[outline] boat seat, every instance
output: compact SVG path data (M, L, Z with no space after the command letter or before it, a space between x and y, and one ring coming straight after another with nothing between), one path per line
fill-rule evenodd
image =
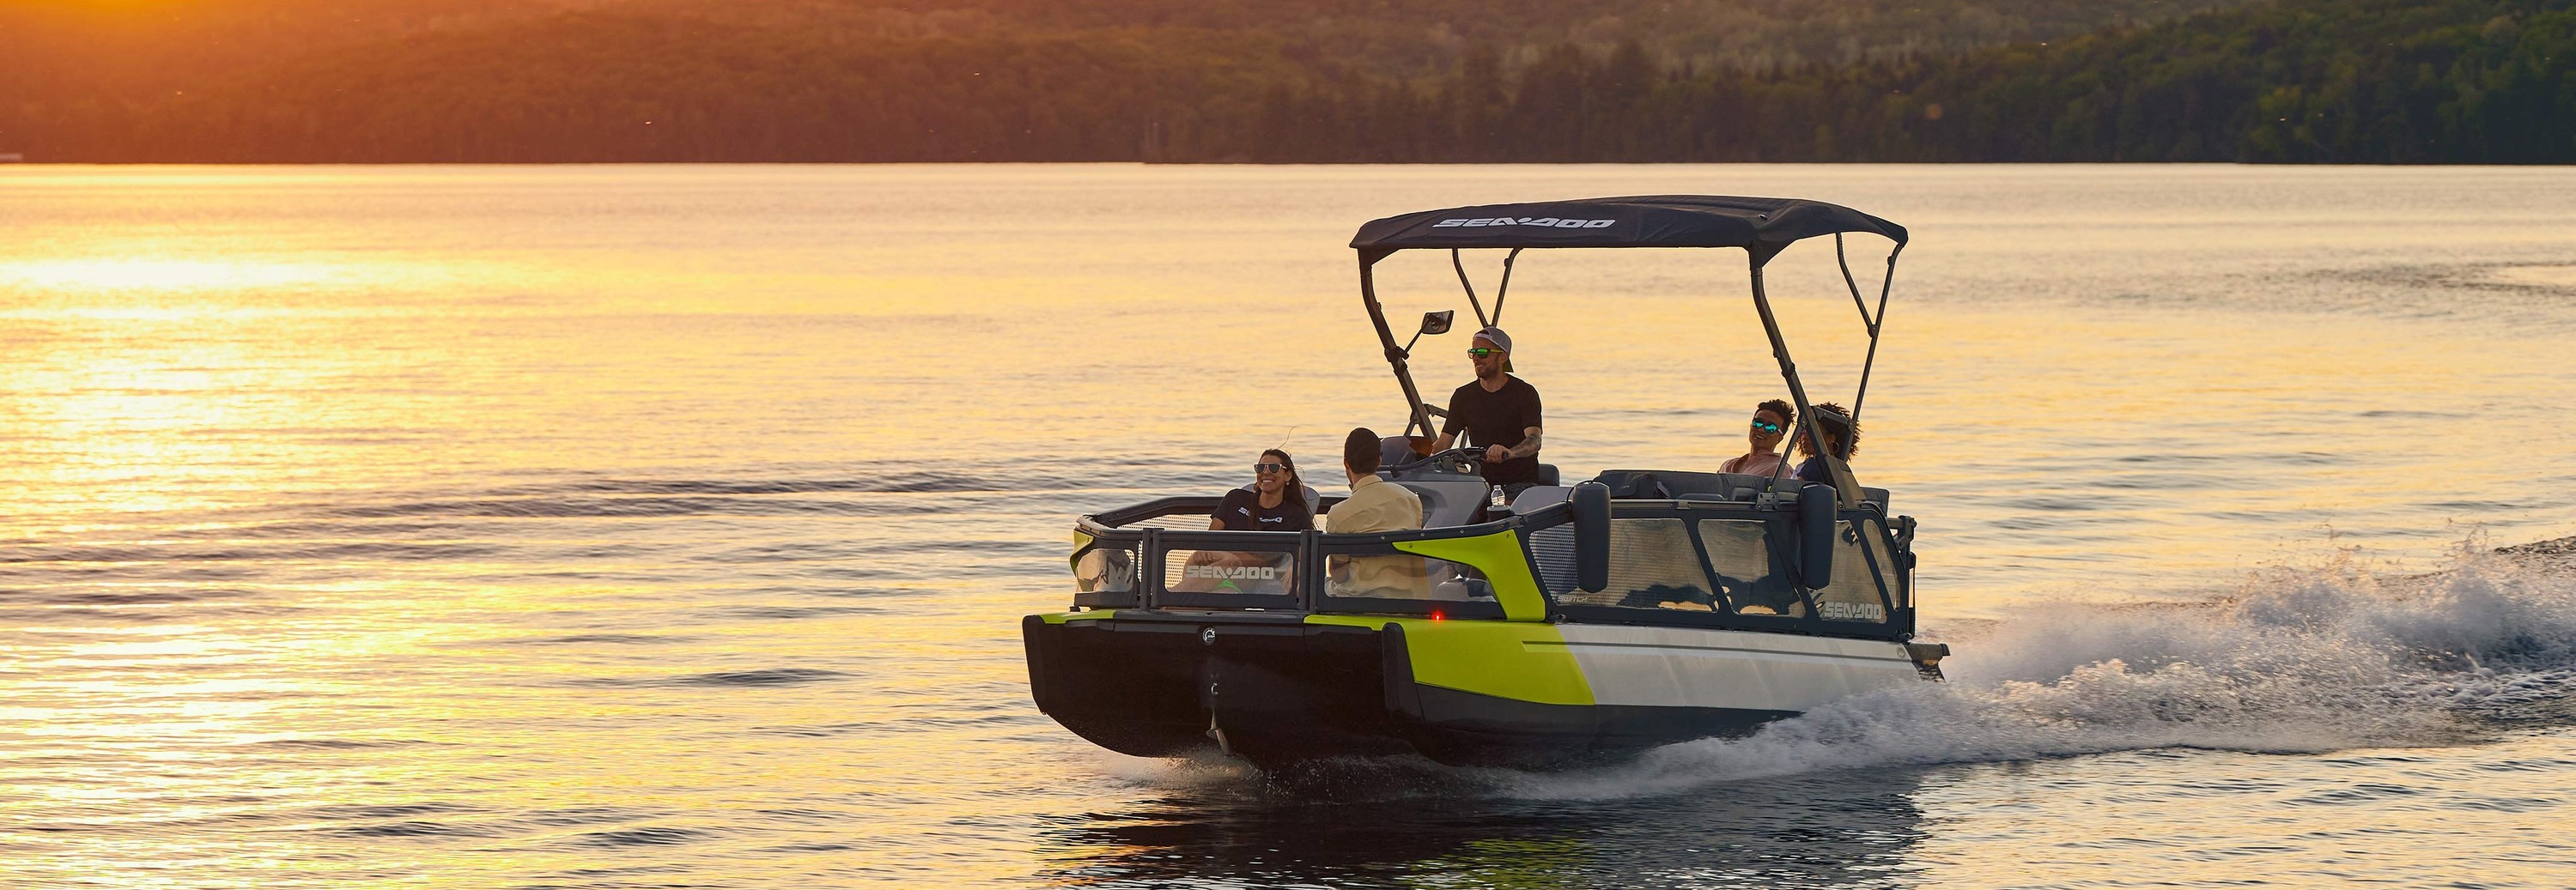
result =
M1405 436L1393 436L1380 438L1380 469L1394 469L1407 467L1423 460L1424 456L1415 454L1412 450L1410 437Z
M1673 499L1686 494L1703 494L1727 497L1731 495L1731 486L1725 477L1738 474L1706 473L1680 471L1606 470L1592 479L1610 488L1613 498L1657 500Z
M1805 484L1793 477L1781 477L1774 488L1772 477L1754 474L1632 470L1609 470L1593 479L1610 488L1615 498L1651 500L1753 500L1765 489L1793 493ZM1863 486L1862 500L1879 506L1883 515L1887 515L1888 489Z
M1516 514L1524 515L1570 499L1571 486L1544 484L1530 487L1522 491L1510 504L1512 511Z
M1738 473L1720 473L1722 484L1727 487L1727 500L1754 500L1762 491L1771 490L1793 492L1803 485L1798 479L1785 476L1778 479L1775 488L1773 477L1767 475Z
M1313 521L1323 502L1320 493L1311 486L1301 485L1300 491L1303 495L1307 509L1310 525L1321 526ZM1238 486L1239 491L1255 492L1255 487L1252 483Z
M1491 488L1481 479L1430 481L1399 481L1395 483L1412 491L1420 497L1423 507L1423 528L1455 527L1470 524L1486 501Z

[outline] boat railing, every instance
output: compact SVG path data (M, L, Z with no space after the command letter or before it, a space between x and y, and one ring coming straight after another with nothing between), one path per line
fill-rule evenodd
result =
M1696 626L1870 637L1909 637L1913 626L1911 518L1883 516L1874 505L1836 512L1828 574L1802 578L1802 533L1794 501L1618 500L1610 511L1607 585L1587 591L1577 581L1574 508L1563 503L1474 525L1366 534L1208 531L1217 497L1167 498L1080 519L1073 562L1077 607L1093 609L1188 609L1366 614Z
M1563 505L1526 515L1472 525L1362 534L1208 531L1206 527L1219 498L1174 496L1079 519L1072 565L1076 583L1075 605L1084 608L1181 608L1506 618L1485 568L1424 551L1444 549L1443 543L1513 535L1507 549L1529 574L1520 538L1527 529L1553 527L1571 520ZM1341 498L1325 498L1326 511Z
M1915 622L1911 593L1913 520L1909 517L1885 518L1874 505L1836 512L1829 539L1831 572L1818 577L1804 577L1805 536L1793 503L1706 502L1686 499L1615 501L1609 528L1607 584L1587 591L1578 583L1573 529L1566 527L1535 530L1528 545L1553 615L1588 623L1678 625L1880 638L1910 637Z

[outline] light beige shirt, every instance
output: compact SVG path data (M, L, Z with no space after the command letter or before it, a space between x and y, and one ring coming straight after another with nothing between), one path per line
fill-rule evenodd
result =
M1423 509L1418 495L1401 486L1388 483L1375 475L1359 477L1353 484L1350 496L1332 508L1326 515L1326 532L1331 533L1359 533L1418 529L1422 527Z
M1351 495L1326 513L1326 533L1361 533L1420 529L1423 521L1423 509L1418 495L1401 486L1385 482L1376 476L1364 476L1354 482ZM1417 599L1429 596L1428 564L1419 556L1361 556L1334 558L1345 565L1333 566L1327 595Z

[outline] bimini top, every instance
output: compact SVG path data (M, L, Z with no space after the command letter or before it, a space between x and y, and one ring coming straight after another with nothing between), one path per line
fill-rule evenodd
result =
M1708 248L1745 247L1758 265L1799 239L1845 232L1868 232L1904 245L1908 232L1897 224L1835 204L1797 199L1669 195L1472 206L1419 212L1375 220L1362 225L1351 244L1371 261L1397 250L1421 248L1698 247Z

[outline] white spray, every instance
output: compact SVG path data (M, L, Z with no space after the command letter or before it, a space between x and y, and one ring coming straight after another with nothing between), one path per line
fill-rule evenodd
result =
M1559 799L1602 799L1678 792L1734 780L1834 768L2011 760L2169 747L2269 752L2312 752L2359 746L2437 745L2473 741L2540 702L2576 696L2576 575L2562 565L2464 551L2451 569L2434 575L2382 578L2347 555L2322 568L2266 572L2231 597L2204 604L2064 605L2036 608L1953 641L1959 653L1944 663L1951 680L1857 697L1772 724L1750 737L1670 745L1614 767L1556 774L1506 772L1488 776L1508 795Z

